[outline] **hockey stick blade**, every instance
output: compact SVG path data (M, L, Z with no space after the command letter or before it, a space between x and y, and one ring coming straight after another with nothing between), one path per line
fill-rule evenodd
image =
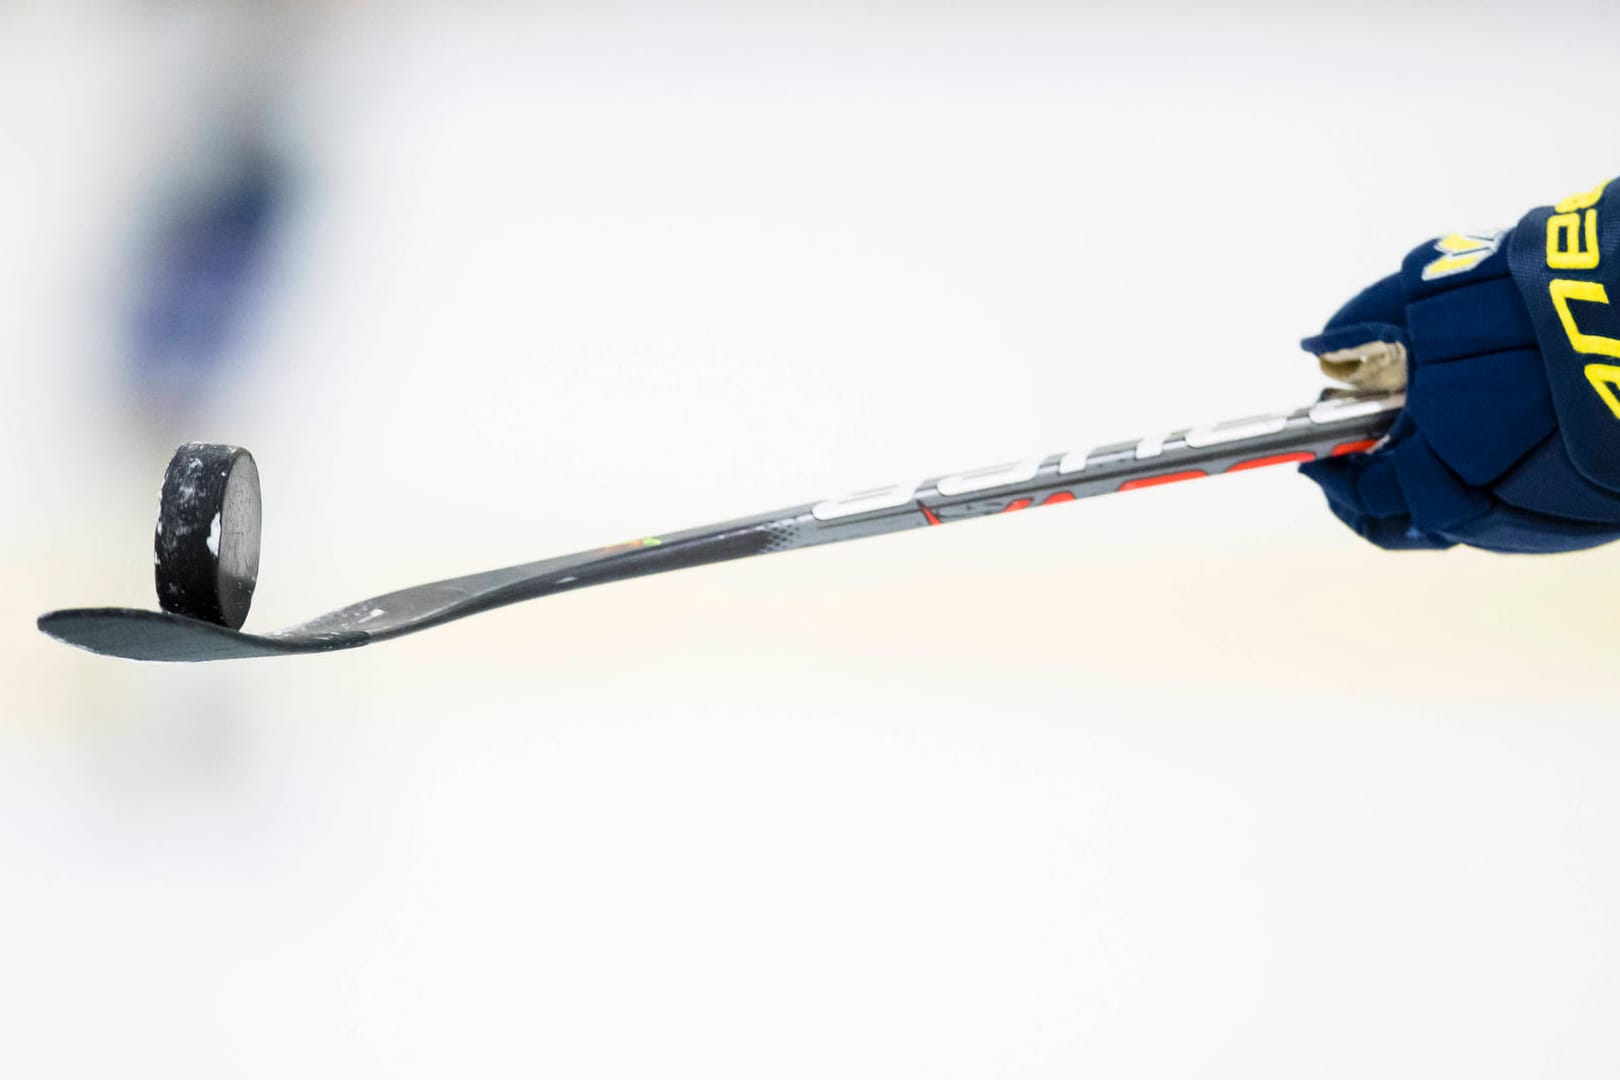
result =
M1404 403L1403 393L1330 396L1306 408L979 469L914 484L896 484L778 512L413 587L365 600L279 631L256 635L179 614L123 608L92 608L55 611L39 617L38 628L55 639L103 655L150 661L203 661L342 650L412 633L500 606L588 586L723 561L869 536L1276 464L1294 463L1368 449L1389 430Z

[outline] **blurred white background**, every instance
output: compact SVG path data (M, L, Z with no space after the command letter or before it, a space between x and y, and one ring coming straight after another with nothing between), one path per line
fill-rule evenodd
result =
M1313 486L1282 469L606 587L513 608L355 654L206 666L141 666L66 650L32 628L47 608L151 603L150 535L163 463L181 440L235 441L254 449L265 481L265 556L252 628L275 627L389 588L803 501L840 490L1310 401L1319 378L1294 342L1427 235L1501 223L1620 171L1606 123L1620 13L1610 3L1002 3L761 6L16 0L0 9L0 605L0 1076L1141 1077L1611 1077L1620 1071L1620 787L1620 550L1540 559L1376 553L1333 521ZM210 182L244 129L289 178L234 345L190 397L144 383L125 328L153 224Z

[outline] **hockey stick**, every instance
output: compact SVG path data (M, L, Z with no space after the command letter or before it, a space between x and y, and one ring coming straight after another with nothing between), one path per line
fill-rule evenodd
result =
M413 587L364 600L279 631L256 635L181 614L120 608L58 610L39 617L38 628L58 640L104 655L155 661L201 661L348 649L411 633L511 603L590 586L699 565L926 526L1218 474L1367 450L1389 429L1404 402L1404 393L1331 396L1292 413L1261 416L961 473L915 484L897 484L763 515Z

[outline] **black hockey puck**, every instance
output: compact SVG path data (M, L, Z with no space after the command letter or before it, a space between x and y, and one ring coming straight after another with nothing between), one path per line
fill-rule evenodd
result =
M180 446L171 458L164 478L155 537L155 574L159 603L165 611L239 629L249 610L259 567L261 516L260 484L256 464L247 449L217 444L191 443Z

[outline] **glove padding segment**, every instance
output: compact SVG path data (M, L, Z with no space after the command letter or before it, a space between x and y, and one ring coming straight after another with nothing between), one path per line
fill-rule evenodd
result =
M1620 314L1592 298L1620 286L1620 210L1594 191L1578 213L1596 213L1592 234L1581 217L1574 233L1558 206L1534 211L1509 233L1451 234L1409 253L1399 272L1368 288L1335 314L1321 334L1303 341L1303 347L1327 360L1363 352L1376 343L1404 346L1408 360L1407 404L1386 439L1370 452L1305 464L1300 470L1322 487L1335 514L1366 539L1388 549L1445 548L1459 543L1501 552L1557 552L1591 547L1620 537ZM1594 361L1613 366L1613 411L1587 370ZM1574 348L1613 333L1613 355L1575 355ZM1569 272L1547 263L1590 262L1589 269ZM1571 310L1583 340L1567 333L1565 310ZM1569 286L1552 286L1563 279L1578 282L1572 302Z

